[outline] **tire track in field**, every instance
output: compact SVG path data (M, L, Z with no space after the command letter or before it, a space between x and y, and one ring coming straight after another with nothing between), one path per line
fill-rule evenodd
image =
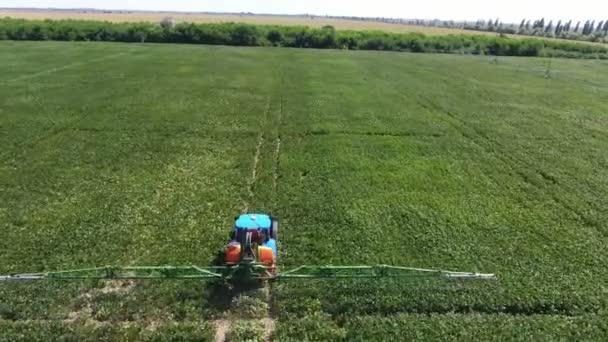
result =
M276 130L275 147L273 157L272 188L273 192L272 205L275 210L278 204L279 194L280 165L281 143L281 137L280 128L282 123L284 110L283 105L284 99L281 93L279 100L279 112L276 121ZM276 329L277 321L276 322L277 310L275 299L273 300L274 297L275 283L267 283L265 285L268 291L266 299L266 303L268 303L268 309L267 316L262 319L265 333L263 337L263 341L271 341L273 335ZM283 83L283 79L281 79L281 83Z
M215 330L214 342L221 342L227 341L235 324L257 324L265 329L265 334L261 337L265 341L270 341L276 325L275 321L271 316L270 307L262 318L257 319L246 317L239 317L239 311L243 310L240 300L244 298L255 298L258 302L263 303L269 307L271 295L271 290L266 283L258 289L247 292L240 293L232 298L232 307L227 309L225 318L213 320L211 323ZM266 131L267 125L271 123L270 117L271 107L271 99L268 95L262 122L258 136L252 162L251 175L248 181L246 198L242 199L243 213L248 213L255 199L255 187L258 181L258 177L260 173L260 161L262 157L262 150L265 144L268 140ZM276 189L277 182L277 178L276 174L278 166L275 161L273 164L273 189ZM280 151L280 138L276 138L275 143L277 144L273 158L277 158L277 156Z
M375 137L391 137L395 138L408 137L423 137L436 138L445 136L445 133L428 133L412 131L393 132L373 131L361 131L339 130L331 131L333 130L313 130L309 131L298 134L304 136L319 136L332 135L355 136L359 136L366 137L364 136Z
M255 197L255 189L258 179L262 150L267 141L272 141L274 145L274 149L272 153L272 183L271 185L273 196L271 200L273 206L276 206L276 202L278 198L278 190L280 175L281 136L280 129L283 120L284 102L283 94L281 93L279 99L279 106L278 115L271 121L271 95L268 96L263 120L258 137L253 159L251 176L248 184L247 195L247 199L243 200L244 213L248 212ZM214 320L212 323L216 330L214 341L219 342L227 341L234 324L251 323L257 324L264 328L264 334L260 337L264 341L271 341L277 324L276 317L276 308L274 304L273 296L274 288L273 283L266 281L261 287L249 294L258 297L257 300L266 307L265 312L262 317L258 319L231 317ZM233 314L240 309L238 304L228 310L227 315ZM269 129L276 137L267 137L266 132ZM282 89L284 82L283 74L279 77ZM245 293L236 297L237 301L242 296L249 295ZM273 124L273 128L268 126Z
M222 319L220 320L216 320L212 322L212 326L215 328L215 332L214 341L217 342L222 342L226 341L228 332L230 328L231 324L230 320Z
M217 320L212 322L211 326L215 327L215 331L214 342L223 342L227 341L229 336L232 323L233 320L225 319ZM240 319L236 322L243 324L242 323L256 324L264 328L266 332L262 338L263 341L270 341L272 336L271 335L275 328L276 323L273 319L267 318L262 318L260 319ZM257 339L252 339L252 341L257 341Z
M246 213L250 210L250 204L254 197L255 196L254 189L257 179L257 171L259 163L261 153L261 149L263 145L265 140L264 134L262 131L258 136L255 153L254 153L252 170L250 178L247 189L247 200L244 201L243 206L243 212Z
M280 83L279 110L275 123L276 127L275 147L273 159L273 173L272 181L273 197L272 201L273 209L277 209L279 198L279 193L280 167L281 167L280 160L282 143L281 136L281 128L284 118L284 96L282 91L285 87L285 77L281 65L279 70L281 70L280 77ZM268 312L266 317L264 317L262 321L264 326L265 334L262 339L265 341L271 341L275 332L277 323L278 309L276 301L274 299L275 283L267 283L268 291L266 301L268 304ZM278 254L276 257L276 262L278 265Z
M276 210L279 199L279 180L281 177L280 171L281 165L281 126L283 123L284 101L283 93L281 92L279 98L279 112L274 123L276 130L275 146L272 161L273 161L272 168L272 190L273 194L272 207ZM277 310L276 303L273 299L273 293L275 289L275 284L266 282L264 285L267 291L265 301L269 307L265 317L263 317L261 321L264 328L264 332L263 341L271 341L276 329L277 322L276 318L277 314ZM281 70L280 79L280 89L281 91L285 88L285 75ZM278 256L277 254L275 261L278 265ZM280 66L279 71L283 68Z
M275 194L275 201L278 196L278 183L280 176L280 162L281 144L281 140L280 127L282 123L283 115L283 96L281 95L280 97L279 112L276 125L277 125L276 131L275 148L273 160L274 164L273 165L273 191Z
M256 147L253 158L251 175L248 183L247 190L247 198L243 200L243 212L246 213L249 211L251 203L254 199L255 195L254 190L257 180L258 176L258 170L261 153L261 151L266 139L264 129L265 124L268 122L268 118L270 111L270 97L268 97L264 114L263 124L260 130L261 130L258 136Z
M19 76L11 79L0 81L0 84L7 84L24 80L26 80L50 74L61 71L86 65L93 63L99 62L124 55L128 52L121 52L96 58L81 62L77 62L66 65L59 67L52 68L29 74Z
M272 305L272 283L268 281L253 287L242 288L237 284L232 285L231 290L237 292L230 295L230 305L219 318L209 321L215 329L214 341L219 342L229 341L231 333L236 326L247 324L253 324L263 329L264 333L257 336L263 341L271 341L276 325L276 321Z

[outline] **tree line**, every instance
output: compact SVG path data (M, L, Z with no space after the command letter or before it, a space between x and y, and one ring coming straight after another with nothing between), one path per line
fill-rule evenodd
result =
M582 21L573 22L572 20L564 21L560 20L556 22L552 20L547 21L543 18L535 20L523 18L519 25L515 24L504 24L497 19L479 20L473 24L464 24L464 29L495 32L521 35L578 40L603 43L608 43L608 20L603 21L588 20L583 23Z
M537 20L523 19L520 24L504 23L499 19L479 20L474 22L432 19L409 19L376 17L336 16L319 16L307 15L305 16L299 16L312 19L319 18L362 21L368 21L395 24L450 28L483 31L531 36L535 36L604 43L608 43L608 20L602 20L598 21L592 20L573 22L573 20L565 21L560 20L555 23L552 19L547 22L542 18Z
M169 18L157 24L145 22L135 23L115 23L95 21L69 20L47 20L41 21L5 18L0 20L0 40L46 40L69 41L96 41L174 43L247 46L274 46L304 48L364 50L378 50L441 53L453 53L506 56L547 56L577 58L595 58L608 59L608 48L599 44L579 43L535 38L523 39L516 39L501 35L454 35L428 36L418 33L393 33L378 31L337 31L332 27L314 28L295 26L276 26L227 23L215 24L173 23Z

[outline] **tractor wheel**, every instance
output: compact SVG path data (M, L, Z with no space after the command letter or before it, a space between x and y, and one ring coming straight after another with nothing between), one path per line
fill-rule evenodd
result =
M278 234L279 224L277 220L275 219L272 220L272 225L270 233L271 237L272 238L276 240L277 240Z

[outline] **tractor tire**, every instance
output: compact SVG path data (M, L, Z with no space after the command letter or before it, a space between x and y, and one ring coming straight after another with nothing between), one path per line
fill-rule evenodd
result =
M277 220L276 219L272 219L272 224L270 232L271 239L278 240L278 234L279 224Z

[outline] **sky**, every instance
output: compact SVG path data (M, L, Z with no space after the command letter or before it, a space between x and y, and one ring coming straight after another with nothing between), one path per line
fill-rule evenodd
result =
M608 20L608 0L510 0L506 1L476 0L419 0L415 1L399 0L370 0L366 1L352 0L0 0L0 7L76 8L117 9L142 10L177 11L236 12L270 13L275 14L305 14L348 16L404 18L414 19L471 20L494 18L499 18L504 22L520 22L523 18L534 19L543 17L555 20L562 19L585 20L589 19L600 20Z

